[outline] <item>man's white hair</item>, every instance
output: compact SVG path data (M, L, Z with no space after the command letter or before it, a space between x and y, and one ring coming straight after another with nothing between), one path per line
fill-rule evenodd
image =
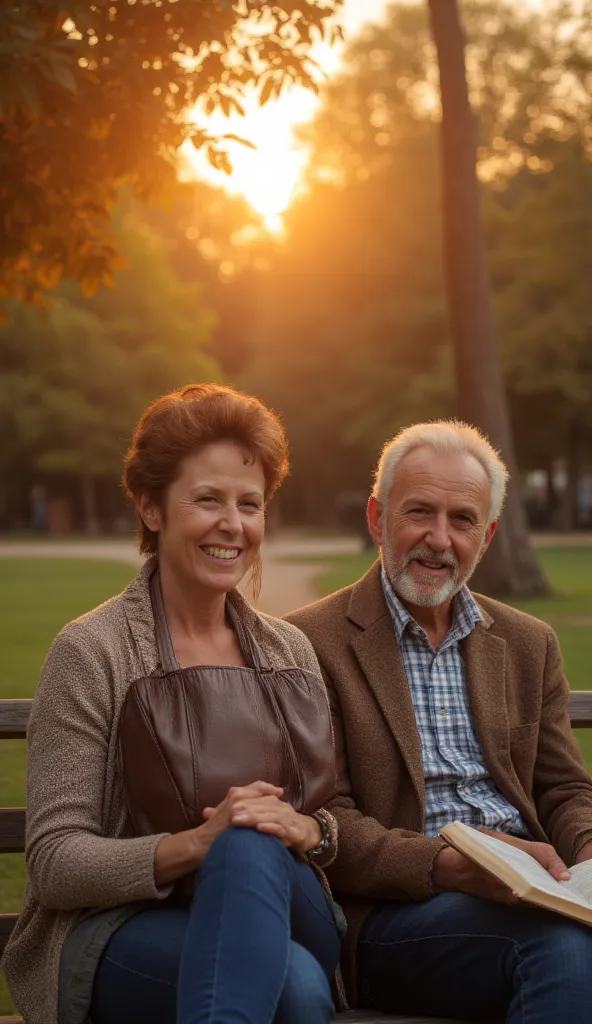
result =
M419 423L403 429L384 445L376 470L373 495L382 504L386 504L394 479L397 467L403 458L413 450L422 447L427 447L446 454L470 454L478 460L486 471L491 487L491 494L488 526L499 518L505 498L509 474L505 464L496 450L478 429L461 421L451 419Z

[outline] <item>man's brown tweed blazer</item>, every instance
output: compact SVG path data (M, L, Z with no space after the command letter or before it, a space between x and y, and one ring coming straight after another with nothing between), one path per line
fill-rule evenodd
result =
M401 654L382 590L378 561L359 582L286 617L310 638L322 668L333 709L338 765L338 787L334 801L328 806L339 822L338 855L326 874L348 918L349 930L344 953L345 978L351 1001L355 1001L355 949L361 924L377 900L427 900L432 862L443 845L442 839L423 837L425 800L420 740ZM568 710L568 689L556 635L547 624L496 601L475 594L485 618L462 643L470 707L485 758L497 787L522 815L534 839L550 841L569 865L592 834L592 783L571 732Z

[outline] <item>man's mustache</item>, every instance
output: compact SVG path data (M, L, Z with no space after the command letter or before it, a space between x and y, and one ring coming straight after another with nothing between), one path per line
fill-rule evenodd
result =
M419 546L407 554L407 564L414 560L438 561L445 565L457 570L458 568L458 561L452 552L437 552L424 546Z

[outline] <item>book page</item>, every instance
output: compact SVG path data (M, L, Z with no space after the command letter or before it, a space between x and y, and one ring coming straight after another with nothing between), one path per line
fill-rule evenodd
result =
M572 880L560 882L556 880L532 857L521 849L473 829L455 822L454 830L459 826L463 833L468 832L472 843L477 842L510 865L532 886L552 896L558 896L577 905L592 906L592 866L588 867L588 873L580 872L581 878L577 889L572 884ZM575 869L577 879L578 868Z
M566 884L569 888L571 892L577 895L584 901L592 906L592 859L581 863L570 868L571 879Z

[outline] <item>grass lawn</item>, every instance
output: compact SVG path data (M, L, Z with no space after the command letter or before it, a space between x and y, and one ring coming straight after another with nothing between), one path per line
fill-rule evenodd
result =
M80 531L74 531L66 533L50 533L43 531L0 531L0 542L11 544L21 543L34 544L45 544L49 543L53 546L61 543L67 545L74 543L94 544L107 542L111 544L120 542L125 543L134 542L135 538L134 530L130 527L129 531L113 533L88 533Z
M34 694L40 669L51 640L65 623L92 608L123 589L136 573L132 566L95 560L0 558L0 649L2 653L0 664L0 696L4 698L30 697ZM0 806L22 806L25 802L26 743L17 740L0 742ZM19 911L25 882L24 857L16 855L0 855L0 912ZM13 1008L4 983L0 980L0 1013L10 1013Z

